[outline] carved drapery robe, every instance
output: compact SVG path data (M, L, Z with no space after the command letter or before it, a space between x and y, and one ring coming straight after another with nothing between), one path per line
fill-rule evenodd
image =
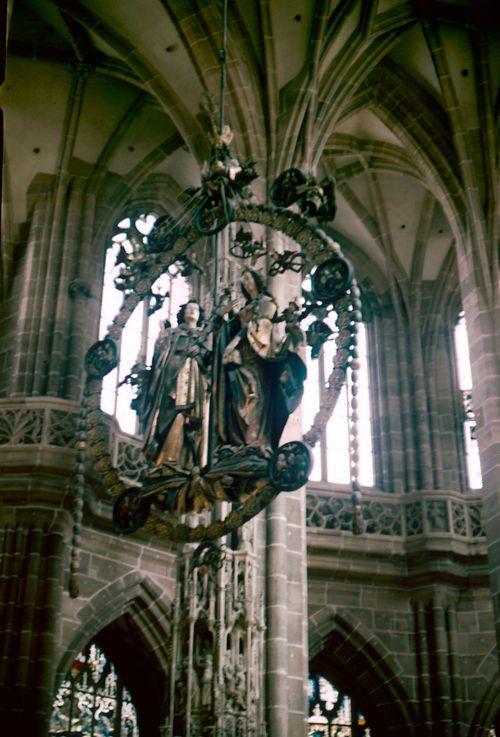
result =
M272 322L277 310L276 304L270 295L263 293L247 303L232 319L221 327L220 350L222 356L218 389L218 433L220 442L233 446L252 445L266 453L276 449L288 418L300 403L306 371L303 361L293 350L290 338L279 333L280 325Z
M183 468L188 468L201 463L201 456L203 428L203 418L206 402L206 365L209 352L198 346L196 355L189 355L196 349L200 336L200 328L190 328L184 324L176 328L167 328L161 333L156 342L152 364L140 404L139 415L144 436L144 451L147 458L159 465L164 462L172 463Z

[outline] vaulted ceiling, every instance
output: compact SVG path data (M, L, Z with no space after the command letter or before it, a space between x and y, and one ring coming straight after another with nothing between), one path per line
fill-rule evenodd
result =
M227 119L234 130L237 155L254 159L267 182L290 164L335 176L338 184L338 213L333 230L367 266L366 273L394 276L402 285L447 279L454 262L454 241L463 226L469 191L474 188L486 219L498 181L497 163L500 61L500 33L494 3L379 0L229 0ZM74 176L91 177L96 197L135 190L149 177L160 174L171 184L172 202L188 185L199 183L199 166L208 153L211 128L207 100L217 101L219 82L218 51L221 41L221 2L206 0L15 0L9 9L7 78L2 91L6 130L4 173L4 249L14 249L23 223L29 218L30 196L40 178L69 167ZM61 154L72 136L69 160Z

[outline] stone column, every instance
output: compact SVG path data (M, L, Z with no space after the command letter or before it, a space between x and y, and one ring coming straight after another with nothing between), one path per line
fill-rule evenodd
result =
M287 591L286 498L281 494L270 506L267 513L266 584L266 675L267 721L268 733L274 737L285 737L288 733L287 672Z
M305 512L305 493L303 489L289 494L281 493L267 510L266 587L266 675L267 725L269 737L303 737L305 733L307 660L307 618Z
M268 509L266 515L266 667L267 726L269 737L301 737L305 735L307 669L307 596L305 508L305 490L290 493L281 493ZM272 280L271 288L281 309L300 294L301 285L300 276L287 271L283 276ZM300 408L290 418L281 439L280 444L301 438L302 433ZM274 236L271 247L277 250L296 246L282 244L281 236Z
M0 322L0 387L3 395L31 394L33 375L34 350L36 343L36 335L35 316L39 314L41 306L40 292L44 282L43 264L46 223L48 218L49 195L45 190L32 195L32 212L28 232L23 244L24 248L15 274L9 295L3 304L2 315Z
M429 640L432 650L429 654L433 662L433 677L430 682L433 687L432 698L435 710L432 735L438 737L445 737L453 734L453 728L451 710L451 683L452 675L449 670L448 635L447 631L446 604L441 595L436 594L429 608L429 621L430 627Z
M411 350L408 338L409 327L404 316L399 314L400 308L388 302L374 316L368 332L373 332L369 340L370 352L369 359L372 364L373 394L376 398L376 416L375 429L380 425L379 437L375 445L379 455L377 462L378 476L383 489L399 493L415 491L419 486L419 471L421 463L415 428L415 404L411 386L414 380L412 365L409 355Z
M56 637L62 602L64 563L66 552L65 540L69 539L70 519L67 513L46 508L28 509L3 509L0 515L2 555L0 565L0 691L2 695L0 706L0 719L4 733L10 737L46 737L49 728L56 666L54 659Z
M433 452L433 461L436 484L436 488L449 488L467 492L467 478L464 455L463 408L456 379L456 367L454 347L453 325L450 318L450 323L437 328L430 348L429 363L432 369L427 376L427 382L429 389L429 407Z
M417 600L414 604L414 617L415 647L417 678L417 692L418 696L420 717L419 722L419 726L422 735L430 734L430 730L432 725L431 710L430 678L429 669L429 656L427 644L426 621L426 606L425 601Z
M463 253L458 260L463 304L468 334L473 383L472 395L477 424L477 434L480 456L483 485L483 517L487 538L491 585L498 642L500 642L500 310L498 280L498 270L492 267L491 284L484 286L481 282L481 276L470 253Z

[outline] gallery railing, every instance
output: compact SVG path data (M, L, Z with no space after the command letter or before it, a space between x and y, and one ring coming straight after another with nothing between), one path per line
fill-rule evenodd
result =
M481 500L476 496L465 496L455 491L423 491L400 495L370 490L363 495L362 508L364 524L364 534L372 536L414 538L419 535L448 536L466 540L482 539L485 535L481 517ZM7 473L10 459L36 445L38 451L44 448L64 448L71 452L76 443L79 408L75 403L52 397L29 397L12 399L0 399L0 464ZM352 509L351 490L312 482L308 485L306 511L308 528L352 535ZM145 466L140 439L122 432L113 418L109 416L107 440L112 461L125 482L136 483Z

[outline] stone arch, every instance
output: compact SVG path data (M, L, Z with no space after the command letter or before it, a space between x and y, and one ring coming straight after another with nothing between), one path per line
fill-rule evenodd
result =
M120 55L127 59L127 63L133 74L127 74L127 79L139 78L145 90L153 96L167 112L175 126L186 142L202 159L207 149L206 138L199 122L175 92L169 83L158 74L156 69L152 67L141 52L121 34L114 30L110 24L106 23L91 11L80 9L76 7L65 7L63 12L85 28L90 29L111 47L116 49Z
M96 641L111 659L122 676L137 708L141 735L148 737L157 734L161 723L165 716L166 696L168 692L170 634L170 602L164 591L150 579L137 572L131 572L100 590L79 608L76 617L80 626L66 647L57 670L56 689L67 672L76 654L90 641Z
M124 177L114 189L107 193L100 199L99 209L93 231L93 241L97 244L106 244L105 251L107 246L107 240L111 237L114 225L119 217L125 216L127 211L150 208L162 215L168 212L174 216L179 207L178 199L182 193L179 186L171 176L165 173L155 174L149 170L144 172L144 176L130 186Z
M164 173L155 175L150 174L136 186L130 188L124 187L120 195L108 194L100 199L96 213L91 239L95 256L89 267L88 278L93 297L95 298L93 319L89 322L92 326L92 339L96 339L98 330L102 301L104 270L107 250L110 246L113 233L119 219L139 210L146 211L153 211L159 216L170 214L174 215L179 206L177 199L181 192L179 187L170 175ZM78 368L82 367L80 361Z
M412 704L400 677L402 669L394 657L379 639L350 614L335 612L332 608L324 607L314 618L310 631L310 667L313 672L320 673L333 682L341 690L353 695L365 713L373 730L373 736L411 734L418 721Z

